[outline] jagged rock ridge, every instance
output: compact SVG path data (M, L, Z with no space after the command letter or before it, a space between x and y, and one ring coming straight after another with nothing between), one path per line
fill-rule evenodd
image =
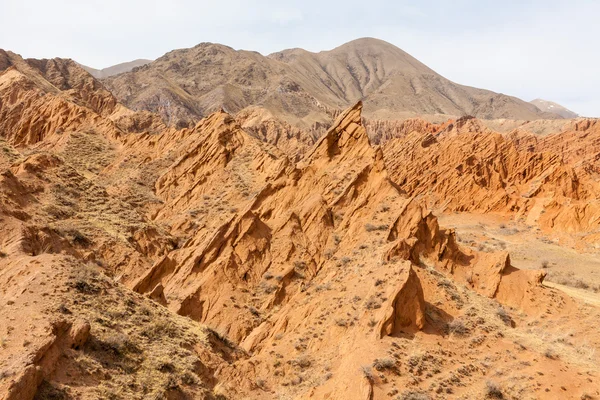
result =
M481 396L491 371L506 367L527 378L545 367L546 359L535 347L511 352L516 336L534 341L538 334L526 331L534 319L547 321L546 330L563 330L577 317L577 329L589 327L577 304L559 292L540 286L544 273L514 269L507 253L483 254L458 246L453 230L442 229L422 198L407 193L388 172L383 150L371 145L358 103L338 115L336 121L298 162L243 129L231 114L219 110L188 129L167 128L152 114L132 111L119 104L90 100L104 97L104 87L66 60L27 64L13 57L12 66L0 75L2 111L11 116L3 126L0 185L0 282L3 347L1 394L18 398L47 395L80 397L253 398L389 398L388 393L428 392L433 396ZM564 381L565 389L578 394L594 389L583 372L590 368L586 361L571 361L553 360L555 373L535 378L542 388ZM507 392L545 394L528 380L511 376ZM46 109L50 111L32 129L26 117L35 120ZM420 142L431 148L437 140L432 134ZM459 124L470 131L478 129L474 120ZM498 301L509 310L498 318ZM99 86L85 96L88 87L80 81ZM577 348L571 348L568 360L576 360ZM62 90L54 83L67 82Z

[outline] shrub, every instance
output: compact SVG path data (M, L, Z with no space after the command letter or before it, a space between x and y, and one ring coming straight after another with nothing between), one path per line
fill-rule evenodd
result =
M124 334L120 333L116 333L109 336L103 341L98 341L99 349L109 352L116 356L122 356L127 353L137 353L140 351L134 343L130 341L128 336Z
M549 348L545 351L544 356L550 359L557 359L558 357L558 356L554 350L555 349Z
M269 294L273 293L274 292L278 289L278 286L277 285L268 283L269 282L261 282L260 287L264 293Z
M431 397L425 393L418 391L409 390L409 391L404 392L404 393L396 399L400 400L431 400Z
M176 370L174 364L167 360L160 360L155 368L159 371L163 373L172 373Z
M363 365L361 368L361 370L365 378L367 378L371 383L374 379L371 367L370 365Z
M365 224L365 228L368 232L377 231L382 231L387 230L387 225L375 225L370 223L366 223L368 224Z
M175 391L179 390L179 383L176 378L175 376L170 375L164 385L164 389L168 391Z
M487 381L486 384L486 397L488 398L499 399L503 399L503 394L500 388L496 383L491 381Z
M589 284L585 282L580 279L578 279L574 282L573 286L576 288L584 289L586 290L590 288Z
M347 327L348 325L348 321L345 319L337 319L335 322L337 326L343 327Z
M306 267L306 262L304 261L295 261L294 264L294 268L298 270L304 270Z
M377 309L381 308L381 305L377 299L373 297L371 297L365 304L365 308L370 310L373 309Z
M74 230L71 232L72 236L72 241L76 244L83 247L88 247L91 243L91 241L83 234L79 231L78 230Z
M232 349L236 347L235 343L230 340L226 335L213 329L209 327L205 327L206 330L210 336L211 336L228 347Z
M256 317L260 317L260 313L255 307L251 306L249 306L248 309L252 315L254 315Z
M293 359L292 364L302 369L305 369L311 366L311 362L309 358L306 356L299 356L301 357L297 357L294 361Z
M390 358L384 358L382 359L376 359L373 363L373 368L374 368L378 371L380 371L388 369L395 369L396 365L396 363L394 359Z
M141 334L146 337L150 339L160 339L164 336L167 336L171 338L175 338L179 335L179 331L177 326L171 321L167 320L155 320L142 330Z
M343 257L340 261L341 265L345 266L345 265L349 264L352 260L351 258L347 257Z
M272 273L267 271L267 272L264 273L263 277L265 280L269 280L273 278L273 274Z
M454 319L448 326L451 333L452 333L458 336L466 336L469 332L469 330L462 319Z
M501 306L496 310L496 314L505 324L509 325L512 323L512 319L508 312L502 307Z
M79 279L71 286L79 292L85 294L97 294L100 290L99 288L83 279Z

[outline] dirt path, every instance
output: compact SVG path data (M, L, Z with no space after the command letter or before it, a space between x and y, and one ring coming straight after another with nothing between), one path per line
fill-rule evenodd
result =
M588 291L567 286L558 284L553 282L546 282L546 280L543 284L548 287L554 288L562 291L572 297L581 300L586 303L596 306L600 306L600 294L594 293Z

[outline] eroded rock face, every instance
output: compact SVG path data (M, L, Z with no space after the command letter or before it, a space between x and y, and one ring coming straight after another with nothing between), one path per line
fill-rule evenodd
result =
M582 123L574 127L575 131L538 137L528 133L516 131L506 135L495 133L481 124L478 120L471 118L448 124L433 135L430 128L424 127L416 130L406 136L388 141L384 146L385 162L393 180L410 195L424 197L428 203L450 211L489 212L507 213L543 228L569 232L594 230L597 223L595 216L598 211L597 189L591 160L597 152L592 141L585 151L587 155L574 162L573 154L583 152L572 138L578 135L576 130ZM586 135L594 135L593 123L585 125Z
M157 192L166 201L155 215L162 220L174 212L186 211L223 177L222 172L236 163L242 148L249 150L255 162L249 182L267 181L263 187L255 186L255 194L244 201L224 190L221 199L235 198L243 207L228 218L219 217L222 223L198 229L183 246L163 257L131 284L134 289L165 302L171 310L217 327L231 338L251 349L262 347L260 341L269 339L272 325L259 325L256 314L289 304L316 275L326 275L332 268L332 259L349 259L349 251L374 231L387 232L385 251L381 258L388 262L408 262L417 265L425 258L443 270L456 275L461 268L475 269L494 283L475 288L481 293L494 298L504 268L488 269L485 258L476 262L456 244L453 232L440 229L434 216L415 199L405 197L388 178L381 151L372 147L361 118L361 103L340 114L336 123L297 166L281 155L276 155L242 130L224 113L217 113L203 121L188 135L202 134L204 139L177 159L157 183ZM406 279L397 285L388 297L389 306L378 330L387 336L402 329L417 330L424 326L422 291L416 274L409 267ZM232 307L227 304L243 304L249 301L244 291L255 296L252 308ZM386 217L377 225L363 222L379 218L384 212ZM295 264L303 266L302 272L294 268ZM264 276L277 276L269 282Z
M90 332L90 324L85 321L78 322L74 325L71 323L63 320L53 322L49 328L49 334L47 339L31 352L28 360L19 373L9 384L4 398L8 400L28 400L33 399L37 392L39 386L43 380L49 378L57 367L60 359L66 349L74 348L79 349L88 340Z
M0 154L0 330L8 339L4 353L11 363L0 365L9 378L0 381L0 394L26 399L49 390L64 390L74 397L113 396L118 387L126 397L267 398L280 394L294 398L385 398L397 388L415 384L412 375L435 361L431 377L420 375L423 387L452 381L458 372L445 360L449 352L472 364L498 367L512 360L486 350L472 352L478 342L453 334L448 340L448 326L458 318L493 348L513 348L507 325L493 316L498 302L558 323L576 307L559 293L540 286L544 273L514 269L507 253L485 255L458 246L454 231L441 228L427 201L433 199L411 178L402 183L394 178L402 165L389 163L389 154L372 145L360 102L337 115L337 121L303 154L290 155L258 137L270 130L247 132L236 118L221 110L191 126L179 129L162 125L153 114L136 113L117 104L112 111L103 89L60 60L27 64L10 54L11 67L0 75L0 92L5 114L4 149ZM462 135L476 135L482 143L472 145L495 160L487 145L507 152L497 162L464 156L462 173L480 179L458 185L465 190L483 187L500 190L513 175L530 185L532 200L549 194L560 181L561 196L582 199L587 195L578 169L557 166L555 158L543 154L526 157L503 142L506 138L486 132L485 139L478 121L468 117L440 127L414 122L397 138L387 141L412 140L405 157L436 153L447 135L460 144ZM485 374L474 366L454 390L466 396ZM570 373L572 367L555 369L573 381L570 391L586 387L585 377ZM421 183L436 188L436 181L420 167L405 163ZM532 350L520 350L533 365L524 374L540 369L540 355ZM504 166L511 159L521 168L519 173ZM480 316L491 316L480 329Z
M409 263L405 263L402 273L401 285L390 292L387 297L389 302L383 306L382 317L376 328L379 339L385 336L392 336L397 335L403 332L411 333L421 329L425 326L425 304L423 292L419 279Z
M4 71L0 77L0 96L5 99L0 106L0 115L1 119L0 128L5 132L4 137L12 144L18 146L32 145L51 137L58 138L62 133L85 128L102 130L113 136L118 136L119 132L109 120L103 118L87 106L86 101L82 101L85 106L79 105L76 97L53 91L47 92L30 77L13 67L11 69ZM86 99L91 101L98 111L110 112L112 106L102 104L104 100Z

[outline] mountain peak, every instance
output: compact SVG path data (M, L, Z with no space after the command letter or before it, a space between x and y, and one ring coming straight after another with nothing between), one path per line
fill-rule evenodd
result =
M97 69L80 64L79 65L89 73L93 76L98 79L102 79L106 78L126 72L128 72L138 67L148 64L152 62L152 60L146 59L137 59L132 61L120 63L112 66L101 69Z
M368 106L364 111L367 117L381 119L403 119L426 115L441 114L453 119L467 114L487 119L506 118L525 120L548 118L549 114L542 112L531 104L510 96L499 96L494 92L463 86L447 80L413 57L394 45L379 39L364 37L344 44L331 50L315 53L300 49L286 50L266 56L251 51L235 50L224 45L203 43L191 49L175 50L144 67L106 79L103 81L126 106L136 109L159 110L160 99L170 98L171 115L176 121L195 122L212 112L225 103L228 111L235 114L252 105L263 107L277 118L305 130L326 126L332 123L332 117L362 99Z
M324 158L330 160L338 156L357 159L367 155L373 158L374 150L370 144L366 130L362 123L362 114L363 104L359 100L355 105L347 109L337 118L335 122L326 134L318 141L308 159L313 160Z
M537 107L542 111L551 113L565 119L576 118L580 116L576 113L557 103L550 101L538 98L529 102Z
M364 37L355 39L345 43L336 48L353 47L374 47L387 48L391 48L400 49L396 46L386 41L377 38L371 37Z

